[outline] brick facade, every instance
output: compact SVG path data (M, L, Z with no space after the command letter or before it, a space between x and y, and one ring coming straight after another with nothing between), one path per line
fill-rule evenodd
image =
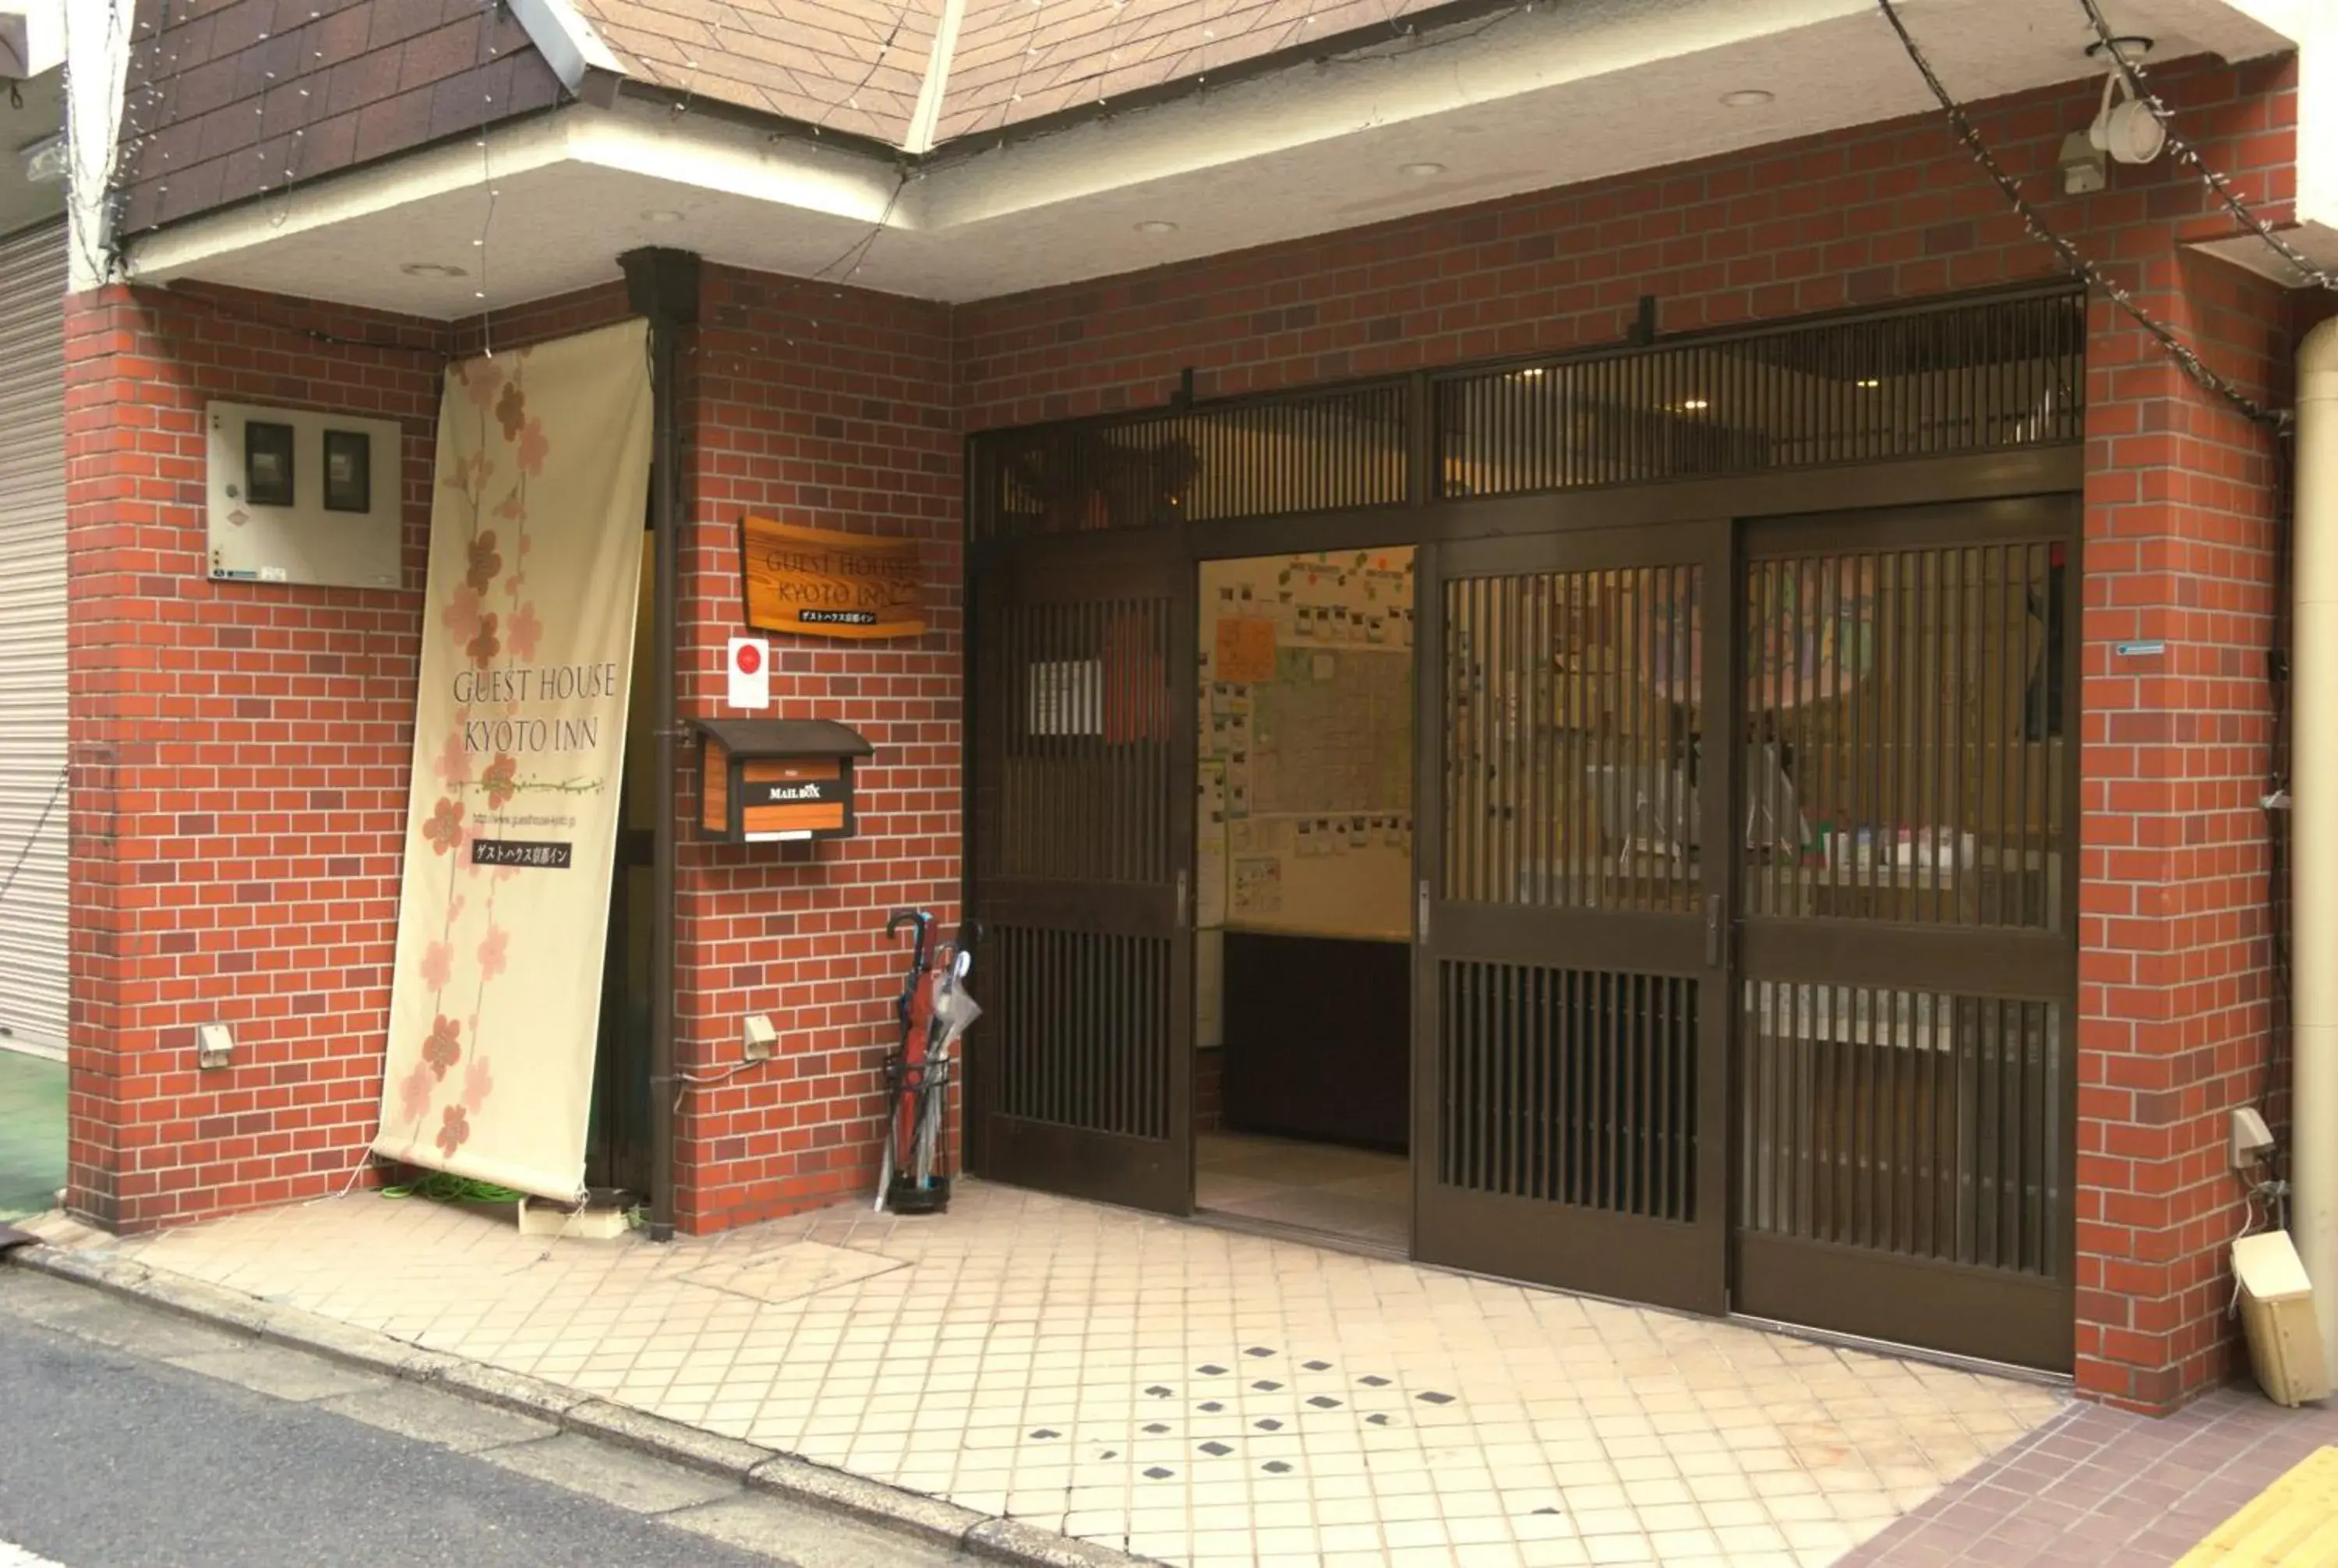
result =
M683 358L684 718L718 710L722 640L738 627L736 519L745 511L928 539L933 623L917 642L781 646L773 692L794 711L848 721L877 742L856 839L811 848L685 844L681 870L679 1066L699 1073L737 1062L739 1017L768 1011L784 1031L781 1058L683 1099L678 1221L705 1231L864 1191L874 1168L878 1076L899 957L880 935L888 909L919 903L953 920L960 868L960 438L968 430L1161 403L1188 365L1208 396L1616 340L1645 292L1670 332L2038 279L2053 268L1935 120L1928 118L954 309L712 267ZM231 296L217 303L106 290L71 309L74 750L74 1205L130 1230L324 1191L345 1177L371 1127L396 895L437 369L480 333ZM2192 388L2123 316L2093 308L2086 503L2078 1381L2098 1397L2166 1409L2225 1375L2224 1246L2240 1223L2240 1189L2222 1169L2223 1111L2266 1092L2274 1009L2263 786L2269 758L2276 452L2270 438ZM200 400L210 395L389 414L408 424L408 593L218 587L201 578ZM2277 401L2301 312L2275 289L2179 244L2228 230L2193 176L2171 164L2118 171L2101 196L2049 198L2058 141L2092 113L2093 93L2078 88L1989 106L1982 129L2060 225L2251 389ZM2208 155L2277 216L2289 192L2294 64L2156 73ZM614 288L496 316L497 343L577 329L624 313ZM226 1014L250 1044L229 1073L194 1073L192 1025ZM2164 637L2163 658L2113 660L2110 641ZM422 349L337 348L305 329Z
M580 331L625 316L624 289L613 285L454 327L228 292L105 290L74 299L68 319L75 955L73 1205L103 1223L135 1230L328 1191L346 1180L372 1132L394 946L439 376L447 358ZM769 1011L787 1033L772 1065L689 1093L681 1126L680 1223L705 1230L835 1200L873 1179L878 1085L899 966L881 928L891 908L919 904L955 922L958 879L960 447L950 416L947 309L708 268L702 319L681 359L686 516L682 642L685 719L721 714L723 641L739 628L738 517L746 509L928 539L930 629L918 642L781 646L773 693L795 711L852 723L879 748L860 776L860 834L850 842L782 849L685 843L680 884L681 1071L703 1073L737 1062L740 1016ZM202 404L214 397L399 419L406 429L407 583L400 593L215 583L204 577ZM192 1030L215 1019L236 1027L235 1065L198 1073Z
M67 302L67 378L72 983L69 1163L72 1207L124 1230L320 1194L345 1179L371 1134L388 995L415 689L440 337L431 325L241 295L142 293L112 287ZM205 577L203 402L217 397L396 418L405 428L406 592L260 587ZM227 1070L196 1071L192 1031L214 1019L233 1025L237 1059Z
M901 956L882 932L891 909L923 906L954 930L959 882L961 447L948 403L950 348L948 308L708 267L690 360L689 533L683 618L685 717L722 712L725 639L741 629L738 518L751 512L795 523L925 539L930 618L924 637L865 645L792 637L774 642L772 696L792 716L834 719L860 730L879 750L856 775L857 836L850 839L787 848L685 842L678 895L683 978L676 1054L682 1072L707 1072L738 1061L741 1016L769 1012L784 1034L772 1066L690 1093L678 1130L677 1222L692 1231L719 1229L841 1199L874 1187L883 1053L892 1045Z
M2274 452L2272 438L2204 397L2128 319L2101 301L2091 311L2083 750L2079 1385L2091 1395L2162 1410L2215 1383L2228 1368L2225 1246L2242 1220L2242 1189L2223 1168L2224 1111L2264 1089L2273 1014L2266 822L2257 805L2269 766ZM1662 330L1678 332L2049 277L2054 261L1933 117L960 308L957 332L960 408L969 431L1159 404L1189 365L1206 397L1617 341L1645 293L1659 298ZM2278 401L2297 323L2282 291L2180 244L2231 230L2196 176L2172 162L2117 170L2107 192L2064 200L2054 173L2060 136L2088 122L2097 99L2083 86L1994 103L1978 117L1984 135L2058 225L2258 397ZM2277 220L2293 191L2294 63L2275 60L2235 71L2195 64L2153 74L2188 137ZM2108 641L2158 637L2170 651L2156 666L2111 668Z

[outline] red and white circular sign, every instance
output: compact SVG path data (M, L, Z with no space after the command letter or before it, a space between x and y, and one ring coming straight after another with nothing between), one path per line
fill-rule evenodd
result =
M761 666L762 655L760 647L752 642L742 642L737 646L735 655L736 667L742 674L751 675L755 674Z

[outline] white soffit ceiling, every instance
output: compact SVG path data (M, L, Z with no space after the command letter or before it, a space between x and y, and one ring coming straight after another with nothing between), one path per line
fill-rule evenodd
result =
M716 261L948 301L988 298L1748 149L1928 111L1933 103L1871 0L1559 0L1436 42L1402 41L1003 142L968 139L906 179L888 159L633 99L606 111L577 105L525 125L338 177L152 234L133 250L133 275L149 282L192 278L448 318L614 279L616 255L644 243L684 247ZM1954 93L1971 102L2093 75L2092 32L2076 0L1901 0L1901 9ZM2223 0L2105 0L2113 24L2159 39L2156 59L2202 52L2243 60L2285 49L2290 41ZM1721 99L1751 89L1773 95L1760 106L1730 108ZM411 266L461 269L461 276L415 275Z

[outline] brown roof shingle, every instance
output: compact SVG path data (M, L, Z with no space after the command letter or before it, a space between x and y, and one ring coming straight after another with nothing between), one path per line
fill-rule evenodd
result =
M408 150L558 101L560 81L507 12L489 13L473 0L141 0L133 15L120 172L123 232L133 233L241 199L279 191L368 160Z
M930 60L943 0L575 0L578 9L632 72L662 87L899 145L906 140Z
M945 142L1191 79L1326 39L1386 27L1392 37L1405 18L1443 0L969 0L936 136Z
M938 144L1207 74L1325 39L1396 32L1411 17L1449 0L967 0L932 139ZM908 143L945 0L575 0L580 10L634 73L658 85L903 146Z

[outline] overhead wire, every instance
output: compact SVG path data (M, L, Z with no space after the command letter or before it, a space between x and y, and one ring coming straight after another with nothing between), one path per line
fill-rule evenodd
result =
M2066 270L2103 295L2154 338L2189 379L2256 424L2276 430L2286 426L2290 416L2256 399L2211 367L2172 327L2161 320L2086 256L2038 211L1982 138L1961 103L1951 94L1900 15L1893 0L1875 1L1943 111L1957 138L2019 215L2032 236L2053 250Z
M2271 223L2249 207L2230 183L2176 128L2172 112L2149 85L2143 65L2120 46L2120 37L2112 31L2096 0L2078 0L2108 55L2136 100L2142 103L2164 132L2168 148L2180 162L2194 169L2230 213L2273 250L2308 283L2325 289L2338 290L2338 275L2322 268L2280 237Z

